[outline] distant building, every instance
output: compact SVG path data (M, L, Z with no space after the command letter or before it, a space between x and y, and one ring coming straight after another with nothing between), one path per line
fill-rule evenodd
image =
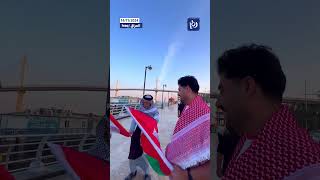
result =
M68 132L77 129L88 132L93 132L97 124L102 117L91 113L87 114L75 113L70 110L65 110L52 108L48 109L44 108L41 108L35 111L27 110L21 113L19 112L0 114L0 130L10 130L19 129L22 131L34 134L41 133L51 133Z
M111 97L110 99L110 103L113 104L128 104L139 103L141 99L141 98L134 97L128 96L119 96L117 97Z

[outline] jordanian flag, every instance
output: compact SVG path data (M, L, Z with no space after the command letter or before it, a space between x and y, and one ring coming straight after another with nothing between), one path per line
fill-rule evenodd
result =
M157 123L155 119L154 119L142 112L134 109L132 108L127 108L127 110L132 117L135 121L143 133L141 135L141 145L149 163L153 170L159 174L160 175L166 176L170 175L173 170L173 166L170 163L166 158L163 152L162 152L158 136L158 132Z
M80 152L74 149L56 144L51 143L47 143L51 151L55 156L58 162L63 166L67 173L71 176L73 180L109 180L110 178L110 167L108 162L106 161L101 160L93 156L92 156L85 152Z
M130 137L130 133L117 121L110 113L110 126L111 132L116 132L122 134L123 136Z

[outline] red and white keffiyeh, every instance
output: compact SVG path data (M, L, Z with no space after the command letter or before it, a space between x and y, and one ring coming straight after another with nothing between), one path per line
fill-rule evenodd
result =
M293 115L289 110L288 105L282 105L278 112L274 113L272 117L265 125L258 135L253 139L252 143L248 149L239 155L240 151L244 144L246 137L241 138L236 148L232 159L223 178L224 180L231 179L247 180L248 179L281 179L290 176L298 170L307 167L311 167L316 164L320 164L320 145L311 139L307 131L299 127Z
M204 161L210 160L210 109L208 105L203 100L200 96L197 96L190 105L186 106L177 122L171 142L168 145L166 149L166 156L170 162L179 166L184 169L195 166Z

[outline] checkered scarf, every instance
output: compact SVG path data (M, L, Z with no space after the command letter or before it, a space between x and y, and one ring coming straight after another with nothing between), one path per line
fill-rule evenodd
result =
M313 141L306 130L299 127L293 115L289 110L288 105L282 105L279 111L273 114L272 118L267 122L262 130L254 139L250 147L242 154L238 157L241 149L246 139L246 136L241 138L236 148L232 159L223 178L224 180L235 179L239 180L256 179L282 179L290 175L294 172L305 167L315 164L320 163L320 145Z
M109 161L110 148L108 143L107 145L107 143L106 138L105 138L107 130L107 116L104 116L99 122L96 129L96 142L95 146L91 149L89 150L89 154L90 154L100 159L104 160Z
M166 156L170 162L179 166L184 169L195 166L205 161L210 160L210 109L200 96L196 96L196 97L191 104L185 107L178 121L174 130L173 136L169 144L166 149Z

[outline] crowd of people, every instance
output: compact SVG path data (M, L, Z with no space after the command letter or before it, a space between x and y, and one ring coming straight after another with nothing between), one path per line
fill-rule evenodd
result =
M198 94L199 88L200 88L196 78L192 76L186 76L179 79L178 81L180 101L178 118L173 134L172 140L168 145L165 153L168 160L173 164L174 168L169 179L175 180L182 179L209 179L210 175L210 117L209 119L210 110L208 106ZM149 166L144 155L144 153L140 143L141 130L133 119L129 131L131 135L131 140L129 156L129 164L130 174L124 179L128 180L133 179L137 174L137 167L140 167L144 172L144 179L150 179L149 170ZM140 111L148 115L159 122L160 116L156 106L154 104L152 95L144 95L141 101ZM198 143L188 141L186 138L190 136L193 135L194 139L198 141ZM185 154L178 153L183 149L185 149ZM186 146L190 146L190 149L186 150ZM199 130L200 127L201 131L194 131L195 129ZM202 118L200 122L198 119Z
M278 58L269 47L251 44L228 50L221 55L218 59L217 67L220 80L218 89L220 93L217 101L216 106L223 111L226 122L226 126L223 130L218 132L218 146L216 154L217 176L223 179L285 179L289 180L298 179L320 179L320 145L312 139L307 130L300 127L295 119L294 115L283 101L283 96L286 86L286 78ZM210 109L198 94L199 84L193 76L185 76L178 80L180 101L178 107L178 120L173 133L173 137L166 149L166 156L175 167L169 179L193 179L197 180L208 179L212 176L209 151L206 151L210 143L205 140L211 124L199 123L199 119L203 118L206 113L210 113ZM139 145L139 138L134 135L142 133L133 122L130 131L133 135L132 137L129 157L130 161L130 173L127 179L132 179L136 174L136 166L141 166L145 173L145 179L149 179L148 164L142 159L143 151ZM146 94L142 101L141 111L159 121L159 114L152 102L152 96ZM192 158L199 159L195 162L191 161L188 156L182 156L180 149L182 144L186 155L194 150L198 152ZM185 137L189 137L189 142L182 142ZM190 132L181 136L187 128ZM133 152L138 154L135 157L131 156ZM196 147L203 147L200 152ZM194 128L190 130L191 124ZM177 137L180 141L175 141ZM199 137L204 139L197 139Z

